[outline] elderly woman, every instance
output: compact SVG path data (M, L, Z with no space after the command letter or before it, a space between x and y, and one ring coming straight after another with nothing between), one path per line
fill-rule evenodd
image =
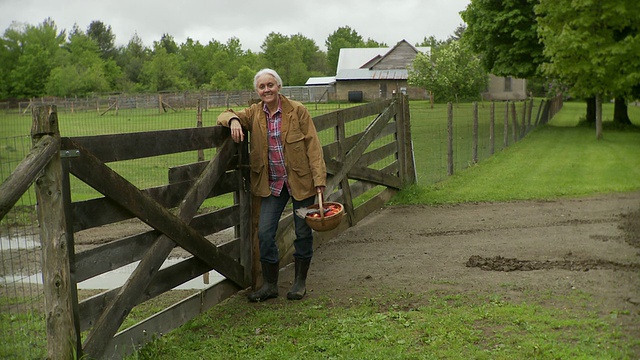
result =
M261 264L263 277L263 287L248 295L249 301L256 302L278 297L279 253L275 238L280 218L289 198L292 198L293 210L306 207L312 204L317 193L323 192L326 185L326 169L322 149L314 124L308 111L301 103L288 99L279 93L283 82L280 77L273 69L262 69L254 76L254 87L262 101L242 111L227 110L218 116L217 123L230 128L232 137L235 142L243 141L246 130L251 132L250 146L251 190L253 194L262 198L258 231ZM287 295L288 299L297 300L302 299L306 292L306 280L313 253L313 244L312 231L304 219L294 216L295 231L296 237L294 241L295 279L293 286Z

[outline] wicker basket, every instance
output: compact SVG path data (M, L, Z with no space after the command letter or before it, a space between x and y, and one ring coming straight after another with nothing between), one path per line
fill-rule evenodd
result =
M305 218L306 223L314 230L319 232L332 230L336 228L341 222L344 215L344 207L342 204L335 202L325 202L323 205L321 192L318 195L318 204L314 204L306 208L312 210L323 208L327 205L335 205L339 207L339 211L331 216L324 216L324 212L320 210L321 217L312 217L308 214Z

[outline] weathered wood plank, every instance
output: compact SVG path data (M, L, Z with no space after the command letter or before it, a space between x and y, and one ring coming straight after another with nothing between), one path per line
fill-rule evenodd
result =
M229 135L229 129L221 126L191 128L172 130L165 130L145 132L77 137L71 139L73 143L80 145L101 161L106 163L116 161L128 160L210 148L219 147ZM63 142L63 150L73 150L75 147L66 147L72 143Z
M368 126L363 135L353 148L352 147L346 155L342 170L341 168L331 179L327 181L326 192L330 194L339 182L343 179L366 149L387 125L387 124L392 117L395 107L393 106L389 106Z
M0 220L10 211L13 206L29 188L36 177L45 167L54 156L58 154L60 143L58 139L49 135L45 135L40 138L34 139L35 143L30 151L0 186Z
M157 314L145 321L137 324L117 334L114 338L110 340L104 355L105 358L120 358L132 353L137 349L161 335L185 323L236 293L238 289L231 281L223 281L200 293L195 294L165 310Z
M369 103L362 105L339 110L329 113L317 116L313 118L314 124L317 130L321 131L332 127L337 126L337 122L338 116L342 116L345 122L345 123L363 118L368 116L380 114L382 112L390 105L393 100L387 100L383 101L380 101Z
M383 186L392 187L398 189L402 187L402 181L398 174L399 168L399 163L397 159L383 169L379 170L353 165L345 178L362 180L378 184ZM341 163L334 160L330 160L326 162L327 166L327 170L328 174L330 168L332 172L337 171L345 166Z
M240 284L244 281L243 269L238 263L218 252L217 248L196 232L181 222L172 224L174 218L184 221L191 219L213 186L223 173L235 150L232 139L228 138L203 172L187 195L179 208L177 217L164 213L166 210L144 196L131 185L112 172L84 150L85 155L92 163L92 168L103 170L105 179L92 179L85 171L78 177L99 189L109 189L113 181L121 190L127 190L137 201L134 207L127 203L128 197L109 191L107 195L118 200L121 205L129 206L131 211L146 222L150 219L144 216L149 211L140 208L141 203L158 212L160 223L149 224L166 234L168 233L174 236L161 235L143 258L130 278L122 288L116 299L110 303L98 320L93 330L89 334L85 343L85 351L91 356L98 357L102 355L109 339L113 336L128 313L140 296L140 288L144 289L153 277L174 246L172 239L196 256L213 267L226 277ZM110 183L102 183L106 179ZM167 227L166 222L173 226ZM178 233L172 232L179 229Z
M185 220L190 221L193 216L188 216L183 220L163 207L94 157L77 143L76 148L82 152L80 156L70 163L70 171L77 177L130 211L138 218L167 236L192 254L215 267L221 273L231 280L238 281L243 277L243 269L238 263L217 253L216 248L195 230L186 224ZM189 214L195 214L199 206L209 193L214 184L204 184L211 186L205 188L201 182L196 182L189 193L195 191L195 196L203 197L199 204L184 201L181 205L190 207ZM215 159L233 153L234 145L229 145L221 156L216 155ZM226 168L226 163L224 168L217 169L216 175L214 180L218 180ZM201 190L196 186L202 186Z
M76 254L76 263L77 281L80 282L103 273L113 270L136 261L140 260L146 251L160 234L158 231L152 230L139 234L133 235L120 239L111 242L98 247L83 251ZM226 229L236 224L240 221L240 207L236 205L209 213L196 216L189 225L195 229L204 236Z
M211 270L211 267L196 258L192 257L165 268L161 269L150 283L142 295L133 306L135 306L170 290ZM120 288L115 288L81 301L79 305L79 310L81 317L80 327L82 332L90 329L110 302L114 300L120 291ZM238 256L240 252L240 242L238 238L219 246L220 251L231 256Z
M55 152L49 158L43 170L35 181L35 189L38 206L38 217L40 232L40 239L42 250L42 271L44 294L44 310L46 326L47 346L48 359L69 359L78 356L76 345L79 341L80 334L75 327L72 289L75 285L72 280L70 272L70 260L66 242L66 231L62 178L62 166L59 153L53 149L49 148L49 152ZM33 109L32 141L35 145L43 135L55 136L56 140L49 146L55 146L59 137L57 113L57 107L53 106L40 106Z
M402 98L402 102L399 111L405 113L402 117L402 123L398 131L403 131L405 142L398 147L397 154L398 157L403 157L406 168L405 167L405 172L401 177L405 185L410 184L415 184L417 181L417 172L415 166L415 162L412 136L411 129L411 121L409 101L408 96L404 95Z
M105 197L94 199L72 203L72 209L74 222L73 227L75 232L87 229L130 219L136 217L132 213L109 198ZM179 205L193 183L193 181L186 181L142 190L155 201L166 208L174 208ZM235 191L238 173L234 172L226 172L213 188L208 197L213 197Z
M325 158L336 158L339 154L338 141L333 142L323 146L323 153ZM351 149L365 133L364 131L354 134L350 136L341 141L343 149ZM386 136L394 134L396 131L396 126L395 122L389 122L385 128L376 136L375 141Z
M169 168L169 173L168 175L170 184L186 181L191 181L198 178L206 166L208 162L207 161L203 161L194 163L181 165ZM226 170L235 170L238 166L238 156L233 156Z

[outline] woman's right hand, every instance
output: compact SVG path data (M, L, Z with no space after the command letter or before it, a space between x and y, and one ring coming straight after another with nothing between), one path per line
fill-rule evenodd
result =
M241 125L239 120L236 118L230 120L230 127L232 139L237 143L242 142L244 139L244 133Z

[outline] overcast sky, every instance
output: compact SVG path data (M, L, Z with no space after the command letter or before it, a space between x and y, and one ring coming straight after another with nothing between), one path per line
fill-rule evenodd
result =
M147 46L160 39L163 34L170 34L179 45L188 37L206 44L213 39L225 43L232 37L238 37L244 50L260 51L260 46L269 33L276 32L287 36L299 33L314 40L321 50L326 50L325 39L341 26L350 26L365 40L369 38L392 46L404 38L413 45L432 35L441 40L448 38L462 21L459 12L465 9L471 0L275 0L267 1L245 0L82 0L0 0L0 27L3 33L14 21L35 25L41 24L48 16L53 19L60 30L66 29L68 33L76 23L84 31L92 21L98 20L111 27L117 45L125 45L136 32Z

